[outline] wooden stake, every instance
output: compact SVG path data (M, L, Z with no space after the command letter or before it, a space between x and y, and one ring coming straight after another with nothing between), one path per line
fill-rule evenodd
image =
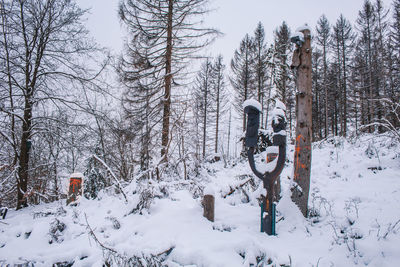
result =
M213 195L204 195L203 201L202 205L203 204L204 211L203 216L209 220L209 221L214 222L214 209L215 199Z
M294 176L293 178L295 183L292 194L292 199L297 205L305 217L307 217L308 209L308 199L310 184L311 158L312 119L312 64L311 35L309 29L304 29L301 31L304 35L304 42L301 46L297 45L293 55L292 69L294 67L297 76L296 83L297 90L296 97L296 116L297 120L296 131L296 142L294 158Z

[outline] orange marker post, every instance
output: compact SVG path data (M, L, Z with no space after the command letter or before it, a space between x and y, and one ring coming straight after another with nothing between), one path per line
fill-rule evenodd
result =
M69 188L67 200L67 205L73 202L74 202L78 201L80 196L82 196L83 192L82 186L83 180L83 174L79 173L73 173L70 177Z

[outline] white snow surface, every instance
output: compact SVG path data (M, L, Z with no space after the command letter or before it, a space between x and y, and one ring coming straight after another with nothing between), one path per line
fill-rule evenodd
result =
M107 254L89 233L88 224L100 243L127 258L135 256L144 257L161 254L171 248L171 253L162 259L163 266L225 266L229 267L242 266L371 266L388 267L399 266L400 260L399 246L400 242L400 147L386 137L368 135L348 141L341 138L332 138L313 144L309 207L312 217L305 219L290 198L290 189L294 147L288 146L288 162L281 175L281 199L277 206L277 236L270 236L260 232L260 209L257 198L266 192L259 180L253 176L247 162L243 160L224 168L223 162L207 163L197 178L147 183L153 193L163 186L168 192L162 197L153 199L149 208L139 213L131 213L139 201L139 184L134 182L125 187L129 203L114 192L103 191L95 201L82 198L78 206L65 206L65 199L59 202L31 207L16 211L10 209L6 220L0 220L0 266L29 263L33 266L51 266L56 263L67 262L75 266L102 266ZM201 203L202 198L194 188L212 188L215 192L215 221L211 222L204 218ZM65 224L65 230L50 231L57 222ZM261 155L256 158L261 165L265 158ZM249 179L254 179L255 183L247 183L241 187ZM227 195L233 188L237 188L233 194Z
M261 112L262 111L262 107L260 103L257 100L253 99L248 99L244 101L242 106L243 108L243 109L248 106L251 106L255 108Z

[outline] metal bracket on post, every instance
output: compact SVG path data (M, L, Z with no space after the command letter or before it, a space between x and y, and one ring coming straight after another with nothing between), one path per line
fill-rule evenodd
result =
M269 172L262 172L257 169L254 158L254 154L257 143L258 131L261 106L256 100L248 100L243 103L244 111L248 115L245 144L247 148L247 153L250 167L255 175L263 181L264 188L267 190L267 195L261 206L261 231L263 231L269 235L275 235L276 211L276 205L273 198L274 194L274 185L283 169L286 156L286 123L284 113L282 109L283 103L281 106L281 112L276 112L275 118L272 121L272 126L274 134L273 137L273 146L277 146L279 149L277 161L274 169ZM264 217L264 212L268 213Z

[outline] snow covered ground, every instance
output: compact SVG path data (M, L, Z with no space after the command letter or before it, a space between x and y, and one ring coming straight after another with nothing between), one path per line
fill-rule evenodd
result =
M332 138L313 145L311 186L309 202L312 217L305 219L290 199L293 147L288 147L288 162L281 176L282 186L282 198L277 207L278 213L277 236L268 236L260 231L260 209L257 198L264 191L258 180L251 181L230 195L226 196L233 189L253 176L246 161L236 163L234 167L224 168L222 162L206 165L199 178L189 181L177 181L173 179L160 183L147 184L144 188L134 183L125 188L128 199L127 204L123 197L104 191L97 200L82 199L78 206L65 206L65 201L28 208L18 211L9 211L7 219L0 221L0 266L23 264L30 266L101 266L106 261L117 266L188 266L381 266L400 266L400 149L387 138L367 135L350 142L340 138ZM215 191L215 222L209 222L202 216L201 195L205 186ZM148 195L156 196L152 202L146 201Z

